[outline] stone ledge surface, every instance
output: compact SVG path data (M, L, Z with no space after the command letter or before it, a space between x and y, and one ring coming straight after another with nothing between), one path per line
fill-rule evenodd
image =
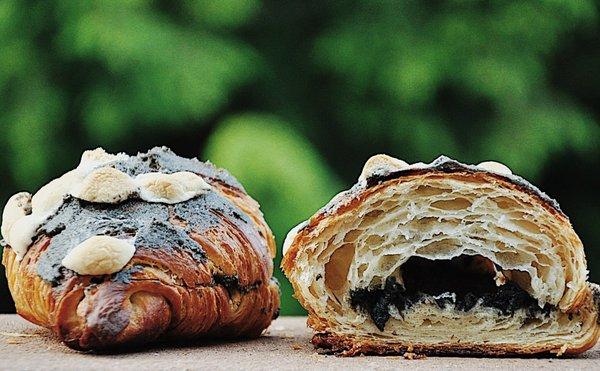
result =
M600 368L600 345L576 358L496 358L428 357L424 359L407 360L400 356L379 357L375 356L362 356L349 358L317 354L309 342L311 331L306 326L306 317L282 317L274 322L264 336L257 339L235 342L181 344L172 346L158 345L134 352L119 354L97 354L76 352L64 346L47 330L29 323L16 315L0 315L0 369L36 370L61 369L77 370L88 369L101 370L200 369L255 370L274 369L278 370L295 369L301 370L398 369L497 369L582 369L591 370Z

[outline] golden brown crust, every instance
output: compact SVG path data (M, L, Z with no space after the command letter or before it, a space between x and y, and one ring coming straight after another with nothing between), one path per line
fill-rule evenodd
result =
M200 245L206 255L205 259L199 259L184 250L165 245L163 249L138 246L133 259L119 272L124 276L87 276L68 274L54 287L38 275L36 268L39 260L52 241L52 236L41 235L29 249L23 260L19 262L10 246L4 249L3 260L9 285L18 313L31 322L50 328L70 347L76 349L111 349L150 342L156 339L177 340L206 337L258 337L279 312L279 291L277 282L272 279L272 258L275 244L273 236L259 211L257 203L241 190L211 179L214 189L250 217L252 224L250 231L240 229L230 216L219 214L219 209L212 210L220 222L205 230L196 230L191 226L190 237ZM186 225L186 221L172 214L168 221L173 225Z
M350 337L346 337L327 333L316 333L310 342L322 351L329 352L333 354L344 356L353 356L361 354L388 355L401 355L407 352L432 356L439 355L443 356L448 355L481 356L515 356L538 355L558 355L561 351L560 347L546 347L542 346L525 348L512 345L495 345L473 344L468 343L460 344L405 344L401 343L391 344L381 343L368 340L360 341L356 341ZM567 349L564 354L577 354L585 351L594 346L595 342L590 340L587 344L576 349Z
M218 187L220 193L231 201L251 218L255 223L260 235L266 240L272 257L276 257L276 251L277 247L272 232L264 220L258 202L256 201L239 189L228 186L219 182Z

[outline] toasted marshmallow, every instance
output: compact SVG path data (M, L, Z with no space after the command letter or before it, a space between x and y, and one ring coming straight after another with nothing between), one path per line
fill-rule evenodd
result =
M199 176L190 172L178 172L173 174L153 173L149 173L138 175L135 180L139 187L140 198L149 202L158 202L172 204L188 200L200 194L205 193L212 188Z
M511 175L512 171L505 165L501 163L494 161L486 161L478 164L477 167L478 167L484 170L499 174L506 175Z
M40 213L51 212L57 209L62 203L64 198L69 192L72 187L80 182L82 178L82 174L76 170L71 170L60 177L51 181L38 190L32 197L31 203L33 212L36 213Z
M9 232L13 224L19 219L31 213L31 194L27 192L21 192L12 196L7 202L2 215L2 223L0 231L5 240L9 241Z
M15 221L8 233L9 238L8 243L17 256L18 261L22 260L26 253L29 247L32 243L38 229L45 218L37 214L31 214L22 217Z
M119 271L128 263L135 253L135 247L131 241L116 238L109 236L94 236L79 244L68 253L62 260L62 265L72 270L81 275L100 275L111 274Z
M118 203L126 200L129 196L137 191L137 186L130 176L116 169L109 167L103 167L93 171L77 186L71 192L72 195L80 199L91 202L104 203Z
M77 168L79 170L86 175L94 169L100 167L104 166L111 163L122 159L126 159L128 155L124 153L114 154L107 153L103 148L95 148L97 149L84 151L82 155L80 163Z
M501 286L505 284L506 284L507 280L506 276L501 272L503 271L496 271L494 278L494 279L496 286Z
M373 175L378 174L387 174L396 171L404 169L409 167L409 164L402 160L386 155L382 154L378 154L373 156L368 159L364 166L358 181L366 179Z

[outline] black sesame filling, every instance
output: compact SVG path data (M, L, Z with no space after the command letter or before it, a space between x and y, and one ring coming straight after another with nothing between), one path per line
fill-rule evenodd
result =
M395 307L401 316L414 305L426 302L433 303L442 309L449 305L454 305L454 309L464 312L469 312L478 304L484 307L495 308L503 315L513 315L518 309L525 309L530 317L549 313L552 309L551 305L539 307L538 302L519 286L510 281L498 287L494 281L494 267L491 261L480 256L471 256L463 255L449 260L430 260L414 256L401 266L403 284L398 283L395 277L388 277L383 286L363 288L350 291L350 304L354 309L368 313L381 332L391 316L390 307Z

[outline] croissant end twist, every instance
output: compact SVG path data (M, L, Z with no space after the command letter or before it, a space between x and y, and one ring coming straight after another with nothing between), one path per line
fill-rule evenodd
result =
M258 337L279 313L279 287L273 276L274 238L256 203L229 173L210 164L179 157L163 146L135 156L109 154L100 149L85 152L78 167L40 189L33 197L25 192L12 196L4 210L2 232L5 242L3 260L11 293L19 314L31 322L52 329L66 345L74 349L89 350L113 349L160 340L180 340L200 338Z

